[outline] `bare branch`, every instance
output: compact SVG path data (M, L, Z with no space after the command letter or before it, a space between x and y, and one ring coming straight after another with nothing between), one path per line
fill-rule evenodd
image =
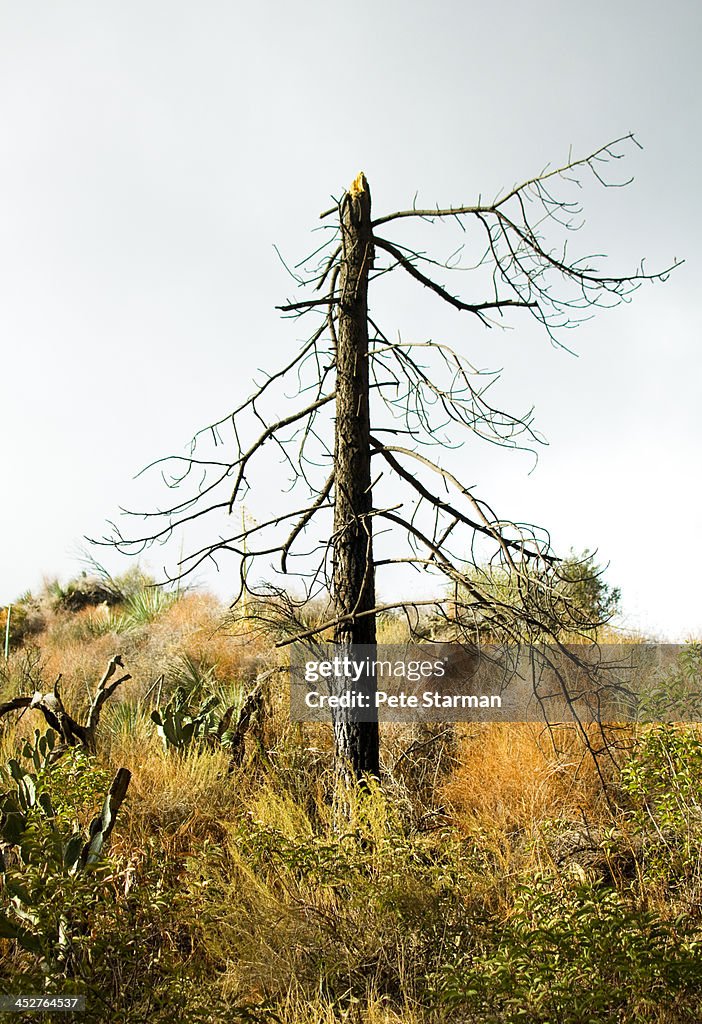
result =
M466 303L447 292L444 288L425 275L391 243L375 236L375 244L379 247L388 251L407 272L421 283L432 290L447 302L459 310L471 312L480 315L483 310L511 307L533 308L538 304L521 300L499 300L480 303ZM481 320L489 327L489 322L481 316Z
M104 704L119 686L131 679L131 675L125 674L120 677L109 685L108 684L118 668L124 667L121 655L115 655L110 660L91 703L86 722L86 728L90 737L94 737L99 721L101 711Z
M521 193L536 185L541 185L551 178L563 176L579 167L586 166L592 168L592 164L604 153L609 159L618 160L622 156L613 154L612 147L631 141L639 148L641 148L633 133L629 133L595 150L588 156L568 162L557 169L546 171L517 185L502 197L497 197L494 202L488 205L481 204L455 207L422 209L415 208L397 212L375 219L372 224L375 227L396 219L412 218L433 219L451 217L459 217L472 214L493 212ZM598 175L598 179L608 187L606 182ZM629 179L624 185L628 184L633 180Z

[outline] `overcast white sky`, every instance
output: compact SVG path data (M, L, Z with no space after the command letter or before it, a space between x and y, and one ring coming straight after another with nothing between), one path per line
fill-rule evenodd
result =
M641 288L631 304L599 315L566 339L580 355L568 356L515 318L511 332L482 331L478 322L449 323L470 359L504 369L502 395L518 409L535 404L537 426L550 440L537 465L515 453L465 451L467 474L500 514L548 526L558 549L597 547L611 582L622 587L627 622L672 638L702 633L700 534L701 341L699 134L702 88L699 57L702 5L691 0L501 3L323 2L236 4L219 1L0 2L0 382L3 498L0 507L0 602L6 603L47 575L74 576L83 535L101 534L119 505L134 504L133 475L146 461L182 448L196 429L239 404L257 367L273 368L303 335L301 324L281 320L273 307L293 292L272 243L294 262L315 246L317 217L363 167L370 181L376 214L420 203L468 203L554 164L633 130L645 148L631 151L622 173L636 176L628 190L588 190L582 252L607 252L612 270L633 270L644 255L652 268L687 260L666 285ZM414 330L436 335L433 298L425 292L411 311ZM155 477L145 495L154 508L164 497ZM233 590L226 574L213 584L224 596ZM265 487L257 500L277 500ZM111 570L128 567L111 557Z

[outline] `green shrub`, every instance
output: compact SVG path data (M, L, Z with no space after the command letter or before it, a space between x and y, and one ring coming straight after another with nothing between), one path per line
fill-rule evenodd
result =
M702 740L693 727L660 724L650 728L639 741L629 761L622 769L621 788L628 801L630 821L642 839L642 869L646 878L659 880L672 893L694 881L702 882L702 866L700 862L702 846Z
M614 890L587 885L565 886L553 878L543 877L519 887L506 920L475 936L474 945L438 975L436 1000L458 1019L489 1024L642 1024L665 1021L698 1024L702 1010L700 987L702 944L692 924L684 920L670 921L630 904Z
M476 638L486 641L514 640L514 629L521 630L519 623L529 621L542 623L546 630L546 640L555 635L565 638L570 634L595 638L600 628L607 624L620 609L620 589L605 583L602 568L595 562L595 554L586 548L580 555L572 551L566 559L539 569L532 567L522 568L519 574L502 565L475 566L466 570L471 584L488 602L476 609L474 595L461 585L452 596L456 603L455 614ZM533 627L529 627L533 632L523 634L534 642ZM441 628L441 622L436 622L434 627ZM461 609L464 604L471 610ZM509 625L505 633L505 621Z
M123 864L103 852L101 831L108 823L103 799L111 776L83 751L74 748L55 761L56 737L37 733L18 758L12 758L0 772L4 792L0 797L0 841L2 848L0 938L13 942L11 990L85 993L88 1006L87 1021L177 1020L185 998L191 1003L188 1021L212 1021L211 1011L191 993L198 985L197 966L191 965L192 945L188 927L195 910L187 905L155 839L131 863Z
M16 940L22 948L36 954L45 975L66 971L75 940L82 934L85 913L99 896L102 835L109 822L95 818L89 835L84 834L82 825L86 812L93 811L99 795L110 786L106 774L96 769L82 750L72 749L56 764L51 763L57 736L51 731L42 736L37 730L34 743L25 743L21 761L30 761L33 771L16 758L10 759L0 773L4 792L0 796L0 878L6 899L6 910L0 913L0 935Z

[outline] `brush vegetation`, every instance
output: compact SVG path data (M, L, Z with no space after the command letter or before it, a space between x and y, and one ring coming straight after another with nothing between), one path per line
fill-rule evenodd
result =
M245 620L232 627L217 600L203 593L167 594L133 573L107 587L112 597L96 605L83 599L91 585L57 588L18 601L15 621L20 629L0 676L0 701L49 688L59 672L66 707L86 706L107 660L119 651L132 677L103 708L96 755L75 748L55 759L56 741L35 709L2 718L0 739L0 850L0 984L4 993L85 993L85 1021L277 1022L281 1024L696 1024L702 1017L702 743L695 727L651 726L619 736L619 770L610 770L608 799L581 738L564 727L547 733L535 725L393 726L383 730L383 787L349 788L334 773L330 727L289 722L285 677L273 630L247 633ZM105 796L120 767L132 772L131 785L99 857L80 854L105 809ZM250 707L235 759L225 739L262 676L259 701ZM379 640L400 640L401 622L387 618Z

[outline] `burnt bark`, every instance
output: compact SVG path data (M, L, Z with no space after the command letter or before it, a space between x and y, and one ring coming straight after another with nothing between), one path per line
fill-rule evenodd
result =
M372 521L371 453L369 395L368 275L373 262L373 240L370 191L365 176L360 173L343 199L340 210L342 253L339 280L338 320L336 346L335 484L333 548L333 594L336 625L333 639L341 656L352 645L364 645L365 654L375 660L376 632ZM334 714L334 731L338 761L360 779L364 774L379 775L379 723L358 721L353 711L339 709ZM364 688L374 694L376 678L372 675L364 681Z

